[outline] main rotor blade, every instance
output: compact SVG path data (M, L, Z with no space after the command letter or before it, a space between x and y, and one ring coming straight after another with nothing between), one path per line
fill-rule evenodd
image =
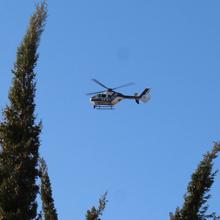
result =
M86 93L86 95L92 95L105 92L107 90L104 90L102 91L89 93Z
M97 80L96 79L92 79L94 82L107 89L109 89L109 88Z
M114 88L111 90L114 90L125 87L130 86L135 84L133 83L128 83Z

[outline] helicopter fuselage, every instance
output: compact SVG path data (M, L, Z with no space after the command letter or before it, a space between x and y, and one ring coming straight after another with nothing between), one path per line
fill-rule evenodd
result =
M91 97L90 100L94 107L95 106L113 106L117 104L119 102L124 99L123 95L119 93L113 92L110 93L108 92L104 93L100 93L96 95Z

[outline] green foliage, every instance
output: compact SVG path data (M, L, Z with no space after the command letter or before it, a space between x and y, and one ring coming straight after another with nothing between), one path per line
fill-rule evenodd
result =
M43 158L41 159L40 160L40 169L41 187L41 195L43 211L44 219L47 220L56 220L58 219L56 210L54 205L54 201L52 197L52 190L47 168L46 163Z
M99 200L99 204L98 208L92 207L91 210L88 210L86 216L86 220L101 220L101 216L103 215L103 212L106 206L107 201L108 203L106 196L107 198L107 193L105 193Z
M184 197L184 203L182 209L177 208L175 214L170 213L170 219L173 220L204 220L212 218L213 220L220 219L213 213L208 215L206 212L208 208L207 202L210 197L210 194L208 194L212 185L214 181L214 178L217 172L217 171L212 172L213 166L213 161L217 156L217 155L220 150L220 144L215 144L211 152L209 152L205 155L195 171L192 176L191 181L188 185L186 194Z
M34 219L37 215L37 209L36 196L39 190L36 184L36 179L39 174L37 167L38 159L38 150L40 145L39 136L41 129L41 123L37 124L35 122L35 104L34 102L36 86L35 75L34 69L38 58L37 50L39 43L41 34L44 28L47 12L46 3L44 2L37 6L35 13L31 17L28 29L20 46L17 50L17 59L12 71L13 75L13 81L9 93L10 104L5 109L3 113L3 122L0 123L0 144L1 148L0 157L0 219L15 220L25 220Z

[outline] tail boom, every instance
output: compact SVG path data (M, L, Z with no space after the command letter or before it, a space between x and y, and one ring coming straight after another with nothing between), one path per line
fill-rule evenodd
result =
M123 98L130 99L134 99L137 104L139 104L141 100L141 102L147 102L150 98L150 89L148 88L146 88L140 95L136 94L133 96L127 96L123 95Z

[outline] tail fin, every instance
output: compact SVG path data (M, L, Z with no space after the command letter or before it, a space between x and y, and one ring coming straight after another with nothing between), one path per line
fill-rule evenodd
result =
M150 92L150 90L151 89L147 88L139 95L139 98L143 98L142 97Z
M138 99L138 105L139 103L139 101L144 102L144 103L148 101L150 98L150 90L151 89L147 88L137 97L139 98L135 101L137 102Z
M136 103L139 104L139 102L140 104L139 99L135 99Z

